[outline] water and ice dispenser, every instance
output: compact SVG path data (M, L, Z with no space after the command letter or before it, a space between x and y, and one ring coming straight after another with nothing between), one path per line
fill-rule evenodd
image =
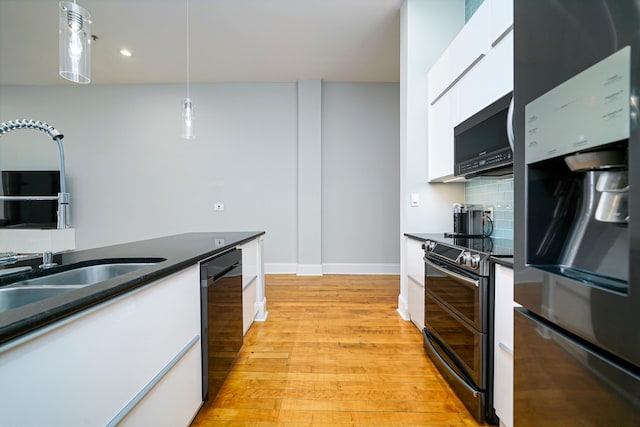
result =
M628 144L631 124L630 115L630 48L626 47L570 79L525 106L526 218L526 238L525 261L528 265L594 286L622 293L627 292L629 273L629 177Z

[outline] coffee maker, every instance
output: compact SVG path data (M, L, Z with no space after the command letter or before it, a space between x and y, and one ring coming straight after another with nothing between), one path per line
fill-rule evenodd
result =
M483 210L476 206L472 205L456 204L453 205L453 221L454 225L453 230L453 236L458 237L482 237L484 234L483 219Z

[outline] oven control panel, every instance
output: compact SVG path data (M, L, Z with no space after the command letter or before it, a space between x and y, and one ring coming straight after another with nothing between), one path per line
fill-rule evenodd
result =
M488 263L488 255L482 253L471 249L448 244L432 240L426 240L422 246L425 251L427 258L436 259L456 265L466 270L474 272L475 274L486 275L489 268Z

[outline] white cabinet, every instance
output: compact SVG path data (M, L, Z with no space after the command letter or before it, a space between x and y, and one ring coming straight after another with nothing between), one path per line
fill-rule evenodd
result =
M415 326L421 331L424 327L424 302L425 298L424 279L424 263L423 259L424 253L421 242L415 239L407 238L406 242L407 256L407 272L408 294L408 307L411 319Z
M428 144L427 148L428 156L428 177L430 181L445 177L453 176L454 156L454 139L452 117L453 112L452 105L452 101L455 95L455 88L444 93L435 104L429 107L428 114Z
M243 316L243 334L246 334L255 319L257 313L257 309L256 305L257 297L258 269L258 240L253 240L239 247L242 251L242 294Z
M513 90L513 0L485 0L468 22L430 69L428 73L428 179L432 182L446 181L454 176L454 127L463 121Z
M509 32L513 29L513 0L487 0L490 8L489 23L489 40L492 47L498 44L501 39Z
M513 337L514 332L513 325L514 302L513 297L513 270L496 263L495 268L495 316L494 339L494 407L502 426L509 427L513 426Z
M456 113L453 120L454 127L484 108L513 90L513 32L511 31L478 62L471 71L464 76L456 85L455 99L454 104Z
M51 426L114 425L120 422L131 425L189 425L201 405L200 286L198 267L193 266L17 339L0 347L0 403L0 425Z

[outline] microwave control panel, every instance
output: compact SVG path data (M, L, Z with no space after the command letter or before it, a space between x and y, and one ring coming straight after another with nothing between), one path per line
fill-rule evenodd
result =
M491 167L512 163L513 159L513 154L510 148L506 148L506 149L484 155L478 157L456 165L455 175L463 175L485 169Z

